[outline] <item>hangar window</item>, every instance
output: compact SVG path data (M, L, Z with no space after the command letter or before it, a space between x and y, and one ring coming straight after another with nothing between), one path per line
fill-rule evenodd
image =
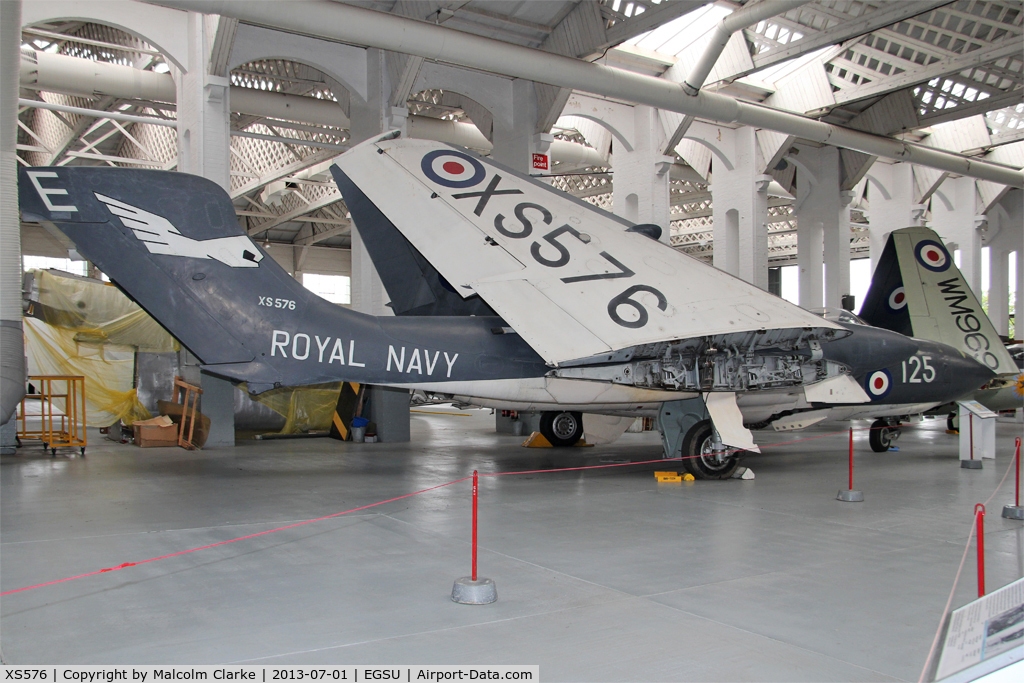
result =
M23 258L23 271L52 269L67 272L75 275L84 276L88 275L88 267L86 261L77 261L66 258L58 258L39 256L33 256L25 255Z
M323 298L333 303L347 305L351 303L351 290L350 277L346 276L305 273L301 276L303 286Z

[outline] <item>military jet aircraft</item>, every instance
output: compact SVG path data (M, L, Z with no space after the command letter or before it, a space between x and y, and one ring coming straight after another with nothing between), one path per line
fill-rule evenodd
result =
M375 221L404 235L406 251L395 250L396 258L421 259L439 272L438 287L491 315L426 315L375 317L340 308L305 290L239 229L228 195L211 181L181 173L88 167L21 168L19 192L22 220L54 223L80 251L195 354L208 372L247 385L254 394L279 386L342 380L438 392L488 403L550 411L577 419L580 411L614 415L657 414L666 457L690 456L683 464L699 478L726 478L735 470L739 458L724 447L757 450L745 422L799 426L836 414L851 417L912 413L955 398L991 377L991 371L955 349L879 329L821 318L649 238L650 227L636 226L532 179L454 147L387 134L360 144L339 158L332 169L359 230ZM407 301L430 309L437 289L416 284ZM917 362L921 382L901 381L900 367Z
M1022 399L1013 389L1022 374L1021 369L1002 342L993 325L937 233L928 228L917 226L896 230L890 234L875 270L860 315L869 324L911 336L940 342L958 349L990 368L997 375L964 398L978 401L991 410L998 411L1022 407ZM932 410L940 414L948 412L956 407L945 404ZM955 413L949 416L950 429L956 426Z

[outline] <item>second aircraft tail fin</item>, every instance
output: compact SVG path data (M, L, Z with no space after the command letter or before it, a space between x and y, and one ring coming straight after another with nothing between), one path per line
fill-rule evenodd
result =
M947 344L974 358L998 374L1015 374L1019 372L975 294L967 283L939 236L928 227L908 227L891 233L875 271L870 288L861 311L861 317L870 324L917 337Z

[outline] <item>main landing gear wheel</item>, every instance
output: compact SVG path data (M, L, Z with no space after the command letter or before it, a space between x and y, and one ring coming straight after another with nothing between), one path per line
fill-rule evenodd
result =
M713 450L713 429L711 420L704 420L694 425L689 431L683 441L681 466L697 479L729 479L739 466L742 452L731 452L726 456L717 456Z
M877 453L888 451L893 441L899 437L900 431L898 425L894 425L884 420L878 419L872 425L869 434L869 443L872 450Z
M948 431L959 431L959 417L957 412L953 411L948 414L946 422Z
M542 414L540 422L540 433L555 447L566 447L575 445L583 436L582 412L563 412L547 411Z

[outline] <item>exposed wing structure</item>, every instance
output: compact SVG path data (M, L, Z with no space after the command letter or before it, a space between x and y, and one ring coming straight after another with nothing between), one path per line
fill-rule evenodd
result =
M380 139L359 146L336 160L338 166L464 298L477 293L550 364L559 365L639 346L675 340L767 330L793 330L792 338L811 338L835 329L846 335L843 328L641 234L626 232L631 224L525 176L455 148L424 140Z

